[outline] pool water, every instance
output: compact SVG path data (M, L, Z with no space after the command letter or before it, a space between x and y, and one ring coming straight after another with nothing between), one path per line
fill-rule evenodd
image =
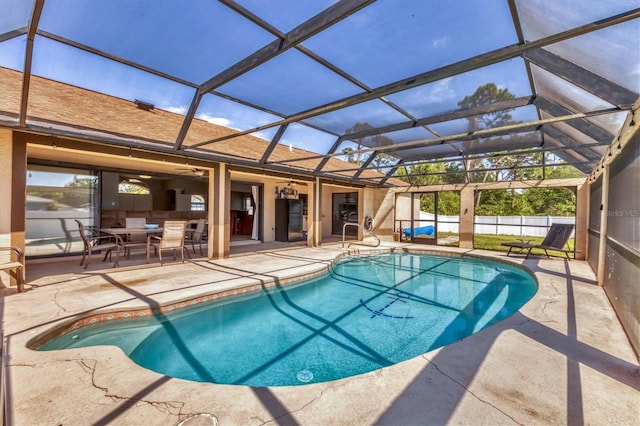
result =
M538 286L532 276L521 269L500 263L470 258L394 253L350 258L337 262L331 272L321 277L298 284L266 289L249 297L235 297L145 319L115 321L84 327L41 346L39 351L102 345L117 345L137 364L165 375L195 381L256 386L298 385L328 381L364 373L403 361L464 338L513 314L535 294Z

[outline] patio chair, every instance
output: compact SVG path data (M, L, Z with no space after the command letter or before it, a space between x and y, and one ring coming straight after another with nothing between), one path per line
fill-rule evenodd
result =
M114 267L118 266L118 259L120 254L121 246L116 241L114 235L101 234L97 231L92 229L86 228L82 222L76 219L79 229L79 233L84 245L84 250L82 259L80 265L87 269L89 263L92 255L95 252L105 251L103 263L106 259L108 255L111 261L111 255L113 250L116 249L116 258L114 262Z
M205 234L206 228L206 219L197 219L195 228L191 229L187 229L186 234L185 243L190 243L192 246L193 252L195 255L195 247L196 243L199 246L200 254L203 255L202 246Z
M185 237L186 221L165 221L162 236L149 236L149 244L155 248L159 256L161 265L163 264L162 253L165 250L171 250L173 254L173 259L176 260L176 251L179 250L181 255L182 262L184 263L184 256L185 246L184 248ZM147 263L149 258L149 252L147 249Z
M146 251L147 243L147 234L134 234L128 233L123 241L125 254L128 260L130 256L130 252L132 248L144 248ZM125 217L125 228L143 228L146 224L146 218L135 218Z
M554 223L551 226L547 234L541 244L537 245L530 244L526 242L505 242L501 245L509 247L509 251L507 253L507 257L515 247L521 250L528 250L525 259L528 258L533 248L543 249L547 257L549 257L548 249L565 253L564 254L570 261L569 254L575 251L573 250L564 248L573 232L574 228L574 224L562 224Z
M10 270L14 269L16 278L17 288L18 293L23 292L25 279L24 274L24 253L20 248L16 247L0 247L0 252L10 252L8 258L0 261L0 270ZM16 260L11 260L11 254L15 255Z

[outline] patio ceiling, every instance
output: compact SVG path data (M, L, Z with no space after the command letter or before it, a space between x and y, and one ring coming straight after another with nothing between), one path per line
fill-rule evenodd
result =
M7 79L0 80L0 126L101 141L159 152L296 174L354 181L369 185L387 185L400 168L445 162L462 168L445 173L473 173L473 167L490 168L487 159L511 154L534 155L538 162L503 165L509 168L556 167L565 163L586 174L596 168L608 146L616 139L640 92L640 9L636 0L570 0L564 1L488 0L480 2L403 0L281 1L265 2L254 0L207 2L96 0L90 2L66 0L0 0L0 67L22 73L17 99L10 98ZM139 108L162 112L152 117L128 114L130 122L114 129L114 106L95 96L90 124L63 117L78 117L74 104L83 94L55 103L55 112L36 107L36 101L60 91L40 82L44 79L139 104ZM460 108L461 101L487 83L509 92L509 99L491 99L473 107ZM135 132L137 122L162 118L165 127L160 134ZM508 123L478 125L485 116L502 112L512 115Z

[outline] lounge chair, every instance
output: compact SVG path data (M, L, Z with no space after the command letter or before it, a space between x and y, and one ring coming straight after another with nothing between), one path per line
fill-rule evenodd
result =
M560 224L554 223L551 226L547 234L541 244L535 245L524 242L505 242L501 245L509 247L509 251L507 253L507 257L515 247L521 250L528 250L525 259L528 258L533 248L543 249L547 257L550 257L547 250L562 251L569 260L569 253L573 253L574 250L564 248L573 232L574 228L574 224Z

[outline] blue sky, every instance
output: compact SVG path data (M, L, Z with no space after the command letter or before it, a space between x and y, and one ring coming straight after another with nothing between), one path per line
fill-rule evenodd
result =
M40 29L188 81L197 86L274 40L273 36L218 2L205 0L187 2L147 0L46 0L40 24ZM517 42L507 0L462 1L440 0L380 0L306 41L303 45L370 87L374 88ZM138 99L153 103L156 107L182 114L186 112L195 92L194 88L37 36L32 69L35 74L130 100ZM325 68L296 50L291 50L216 89L226 95L238 97L284 115L315 107L362 92L361 88ZM483 84L492 82L519 97L532 94L522 59L508 61L386 97L418 118L446 112L457 108L457 102ZM637 0L593 3L593 7L585 8L583 1L558 2L541 0L532 8L532 2L516 1L520 10L547 26L524 25L525 32L534 38L637 7ZM242 0L240 4L283 32L287 32L330 5L333 1ZM236 129L245 130L277 121L278 115L256 110L207 94L200 104L196 117ZM406 121L405 117L380 102L376 101L310 119L314 123L340 134L358 121L367 121L376 126ZM331 144L335 137L303 126L291 126L281 142L314 151ZM31 2L19 0L0 0L0 34L25 26ZM19 37L0 43L0 65L22 70L26 37ZM560 13L563 19L547 22L540 13ZM270 140L276 128L261 132L259 136Z

